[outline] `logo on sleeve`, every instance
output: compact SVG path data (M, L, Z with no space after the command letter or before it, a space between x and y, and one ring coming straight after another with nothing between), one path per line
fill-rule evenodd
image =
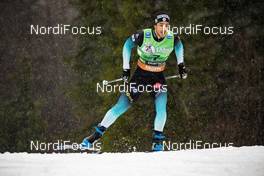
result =
M151 33L150 32L146 32L145 36L146 38L150 38L151 37Z
M172 35L167 35L167 39L171 39L172 37Z

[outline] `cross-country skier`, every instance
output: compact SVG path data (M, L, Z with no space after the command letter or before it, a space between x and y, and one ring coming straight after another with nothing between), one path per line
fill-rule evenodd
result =
M140 85L146 86L151 85L152 87L150 94L154 99L155 103L156 117L155 116L152 151L163 151L163 146L162 144L165 138L163 131L167 116L166 110L167 96L165 77L164 78L163 72L165 68L165 63L172 52L175 51L179 73L182 79L186 79L187 75L184 64L183 45L178 35L174 34L168 30L170 18L166 13L157 13L155 16L153 29L149 28L136 32L125 41L123 48L123 72L122 79L130 85L134 85L130 90L125 93L121 93L118 101L105 115L102 121L97 125L93 134L83 140L80 147L87 148L91 148L93 143L100 138L101 138L104 133L117 119L122 114L128 110L133 102L137 100L141 92L138 90ZM130 74L130 60L132 49L137 47L137 53L139 57L137 64L137 67L130 81L129 82Z

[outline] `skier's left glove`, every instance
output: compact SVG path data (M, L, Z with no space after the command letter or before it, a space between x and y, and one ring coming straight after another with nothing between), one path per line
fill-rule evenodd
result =
M124 82L128 82L130 75L130 69L123 69L123 73L122 78Z
M180 77L183 79L186 79L187 77L187 73L184 63L181 63L178 65Z

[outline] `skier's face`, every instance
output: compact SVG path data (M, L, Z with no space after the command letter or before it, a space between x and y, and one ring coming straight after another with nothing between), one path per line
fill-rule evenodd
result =
M160 38L164 38L166 35L169 27L169 23L167 22L160 22L155 25L154 26L155 31L158 37Z

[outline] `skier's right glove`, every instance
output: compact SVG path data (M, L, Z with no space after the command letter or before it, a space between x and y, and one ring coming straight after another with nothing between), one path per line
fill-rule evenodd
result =
M122 77L123 81L127 83L129 79L130 75L130 69L123 69L123 73Z
M187 77L187 73L184 63L181 63L178 65L180 77L183 79L186 79Z

